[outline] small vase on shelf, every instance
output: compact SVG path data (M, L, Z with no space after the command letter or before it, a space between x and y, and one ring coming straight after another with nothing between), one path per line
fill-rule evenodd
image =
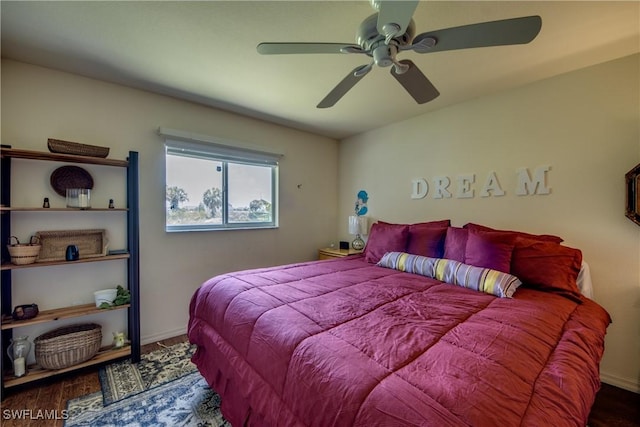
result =
M27 359L31 348L31 344L28 340L28 336L20 336L11 340L11 342L7 349L7 353L13 365L14 375L16 377L21 377L27 374Z

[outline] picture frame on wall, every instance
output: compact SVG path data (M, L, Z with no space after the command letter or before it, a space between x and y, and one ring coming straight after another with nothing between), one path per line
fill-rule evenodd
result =
M626 202L625 215L635 223L640 226L640 164L639 164L625 174L626 190Z

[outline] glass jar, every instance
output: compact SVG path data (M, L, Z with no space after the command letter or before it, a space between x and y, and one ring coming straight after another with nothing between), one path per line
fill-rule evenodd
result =
M12 362L15 377L21 377L27 374L27 359L31 348L31 344L28 340L28 336L20 336L12 339L10 344L7 349L8 355Z

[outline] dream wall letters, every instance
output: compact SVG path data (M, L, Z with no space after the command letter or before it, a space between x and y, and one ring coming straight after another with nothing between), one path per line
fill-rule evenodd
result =
M506 193L501 186L496 171L490 171L482 180L475 174L458 174L453 180L448 176L434 176L429 183L426 178L417 178L412 180L411 199L421 199L430 194L433 199L456 198L474 198L477 190L480 197L495 197L504 196ZM521 196L550 194L551 188L548 184L548 173L551 169L549 165L537 166L532 175L526 167L515 170L516 178L516 187L514 191L516 195Z

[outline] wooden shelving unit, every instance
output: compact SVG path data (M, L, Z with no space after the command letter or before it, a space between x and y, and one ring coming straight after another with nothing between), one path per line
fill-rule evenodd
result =
M1 282L1 326L0 331L2 356L0 355L1 388L3 397L5 389L82 368L128 357L134 362L140 361L140 332L139 253L139 222L138 153L130 151L127 160L120 160L61 154L18 149L2 146L0 150L0 180L1 184L0 205L0 228L2 241L6 241L11 234L11 217L26 212L35 212L39 215L45 215L50 212L59 212L72 214L98 212L124 212L127 216L127 252L99 257L81 259L74 261L52 261L21 265L11 264L6 244L1 245L1 262L0 266ZM109 309L99 309L93 304L88 304L44 310L32 319L22 320L11 319L12 307L12 271L23 269L61 266L118 260L125 261L127 265L127 287L131 296L131 303ZM119 167L126 170L127 208L92 208L88 209L68 208L16 207L11 205L11 171L13 159L23 159ZM27 375L17 378L12 375L6 351L15 328L98 314L108 315L109 311L127 312L129 345L118 349L109 347L103 348L90 360L64 369L56 370L46 370L34 365L29 367Z

